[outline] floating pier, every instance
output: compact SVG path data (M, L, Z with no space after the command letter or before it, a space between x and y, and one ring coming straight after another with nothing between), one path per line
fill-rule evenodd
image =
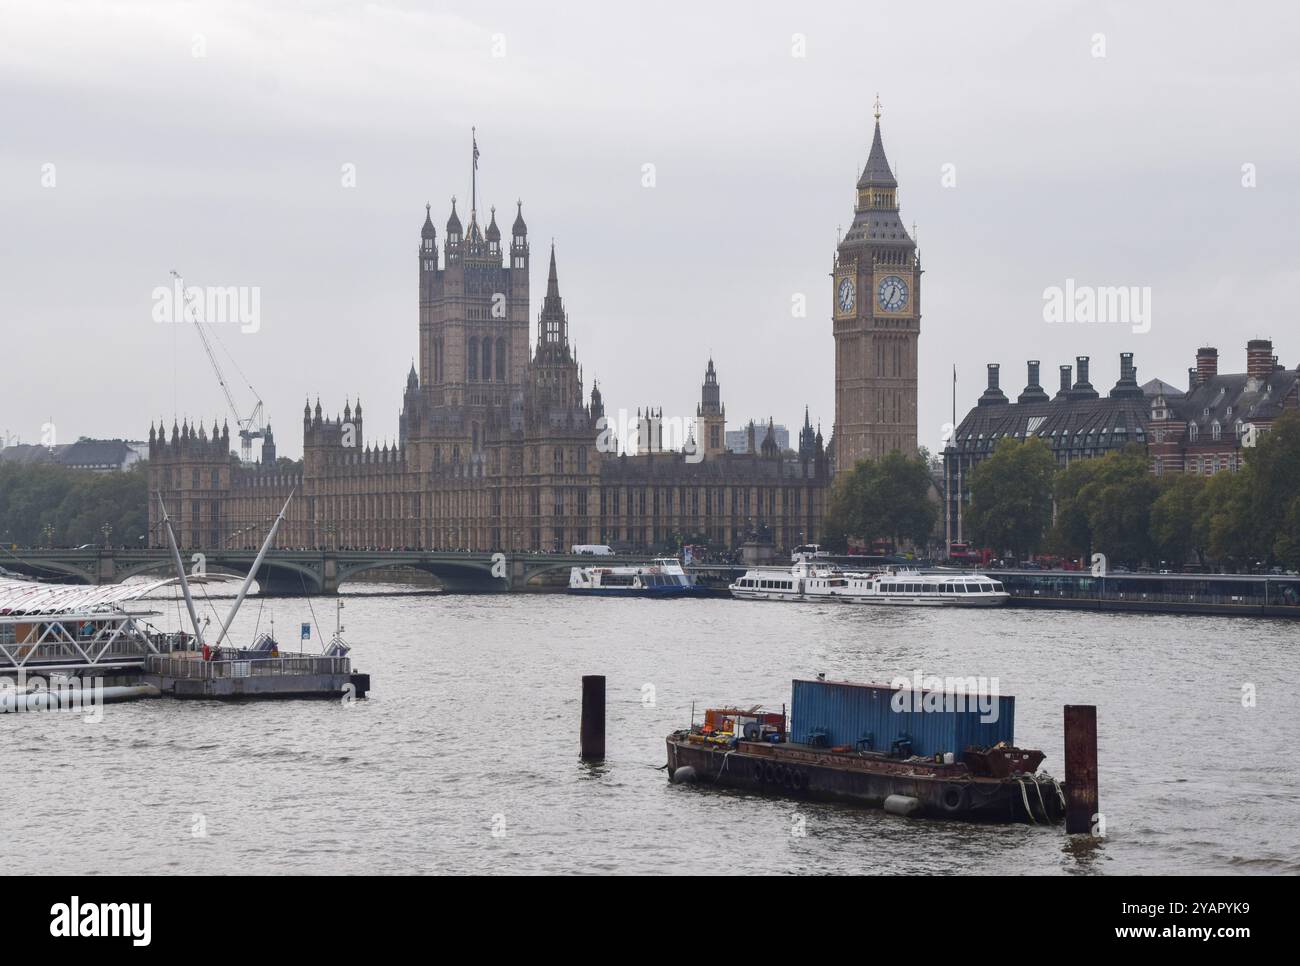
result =
M340 622L323 653L282 652L273 637L264 633L247 649L222 644L283 518L282 508L212 645L207 644L190 589L191 579L184 570L165 506L161 513L177 577L141 584L89 588L0 578L0 712L94 708L102 703L148 697L233 699L250 698L365 698L370 690L370 676L353 670ZM157 614L126 611L124 605L172 584L180 587L193 632L161 632L147 621Z
M239 651L204 660L201 652L189 651L149 656L141 680L166 695L178 698L313 697L365 697L370 688L370 675L352 671L349 657L292 653L271 655L263 651Z

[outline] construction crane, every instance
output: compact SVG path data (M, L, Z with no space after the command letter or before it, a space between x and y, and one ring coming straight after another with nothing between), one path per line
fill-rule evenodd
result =
M249 464L252 460L252 440L265 438L265 431L263 423L264 408L262 400L228 351L222 346L255 400L255 404L247 417L241 417L230 388L207 335L205 323L201 319L201 313L195 312L192 316L202 343L238 428L241 461ZM178 281L187 308L191 297L186 291L183 278L175 269L169 273ZM183 310L182 318L187 317Z

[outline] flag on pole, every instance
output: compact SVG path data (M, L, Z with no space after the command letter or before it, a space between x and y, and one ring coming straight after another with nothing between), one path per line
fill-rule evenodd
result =
M477 169L478 161L480 154L476 140L476 129L472 127L473 155L473 166L475 170Z

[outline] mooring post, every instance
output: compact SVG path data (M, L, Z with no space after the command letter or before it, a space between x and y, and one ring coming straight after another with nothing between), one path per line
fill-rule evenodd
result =
M1066 832L1070 834L1090 834L1093 830L1094 817L1099 814L1097 751L1096 707L1089 705L1065 705L1064 710L1064 736L1066 792Z
M606 680L604 675L590 675L582 677L581 746L581 758L590 761L603 761L605 757L605 714Z

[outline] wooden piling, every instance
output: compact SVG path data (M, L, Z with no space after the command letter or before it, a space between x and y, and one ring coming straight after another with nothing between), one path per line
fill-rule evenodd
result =
M584 761L603 761L605 757L605 726L606 680L604 675L582 676L581 747L581 756Z
M1093 832L1094 816L1099 814L1097 751L1096 707L1089 705L1065 705L1064 710L1064 731L1066 798L1066 832L1070 834L1089 834Z

